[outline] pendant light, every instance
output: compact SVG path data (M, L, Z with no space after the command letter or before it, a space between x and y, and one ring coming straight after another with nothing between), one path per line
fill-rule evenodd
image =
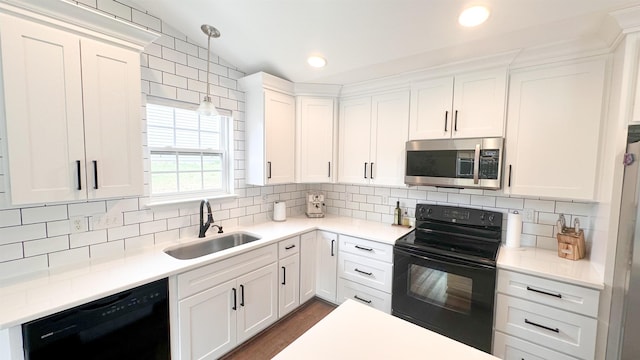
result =
M210 25L204 24L201 26L201 30L208 36L207 57L207 71L206 75L207 79L207 92L203 100L199 106L197 110L199 114L209 116L215 116L219 115L219 113L213 104L211 100L210 93L209 71L210 63L210 42L212 37L216 38L220 37L220 32L214 27Z

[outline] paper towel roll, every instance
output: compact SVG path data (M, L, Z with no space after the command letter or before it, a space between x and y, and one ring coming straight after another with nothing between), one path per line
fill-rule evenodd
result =
M286 219L286 202L284 201L277 201L274 203L274 207L273 220L276 221L285 221Z
M508 214L507 223L506 246L510 248L519 248L522 229L522 215L516 211Z

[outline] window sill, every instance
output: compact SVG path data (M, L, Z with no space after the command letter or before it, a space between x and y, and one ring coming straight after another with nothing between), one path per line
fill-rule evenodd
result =
M148 208L152 208L168 206L181 204L194 203L200 203L203 199L212 202L223 202L226 200L230 200L238 197L238 194L227 194L223 195L219 195L207 197L199 197L189 198L173 199L151 198L149 202L145 207Z

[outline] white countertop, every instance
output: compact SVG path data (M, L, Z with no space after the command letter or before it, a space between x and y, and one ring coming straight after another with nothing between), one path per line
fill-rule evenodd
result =
M426 329L349 299L341 305L274 357L275 360L322 359L454 359L477 360L496 360L496 357Z
M167 242L133 253L127 253L120 258L87 262L63 268L34 273L0 282L0 330L14 326L110 295L137 286L211 263L294 236L317 229L364 238L393 245L396 239L408 233L411 229L375 222L336 216L312 219L302 216L289 218L283 222L269 222L245 227L225 228L225 233L244 231L258 235L262 238L256 241L212 254L189 260L178 260L164 253L164 249L179 244L202 239L178 239L174 242ZM219 236L213 231L209 232L210 237Z
M544 277L573 284L600 290L604 290L604 281L603 277L587 259L573 260L558 257L557 251L535 248L508 248L503 246L500 249L497 261L497 268L502 269L511 270Z

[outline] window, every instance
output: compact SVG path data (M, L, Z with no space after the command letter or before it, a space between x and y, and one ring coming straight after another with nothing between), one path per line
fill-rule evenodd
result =
M233 194L232 141L230 136L232 120L230 116L202 116L193 110L179 107L147 103L147 137L150 154L150 182L152 202L165 202L215 197Z

